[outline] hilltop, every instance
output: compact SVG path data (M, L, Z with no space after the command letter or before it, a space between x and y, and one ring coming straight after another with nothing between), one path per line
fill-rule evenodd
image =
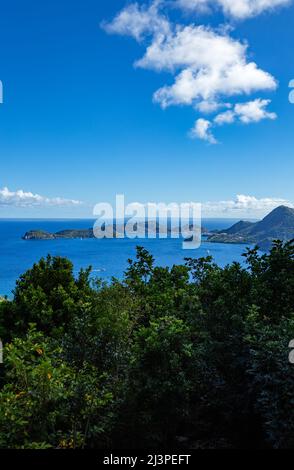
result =
M256 223L241 221L226 230L214 234L208 237L209 242L223 243L248 244L257 244L261 249L268 250L272 244L273 240L291 241L294 237L294 209L286 206L280 206L275 209L262 220Z

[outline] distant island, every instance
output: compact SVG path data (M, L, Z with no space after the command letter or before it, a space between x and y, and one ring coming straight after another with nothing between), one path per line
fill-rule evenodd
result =
M256 223L244 221L239 222L228 229L216 232L208 236L208 241L216 243L245 244L257 244L261 250L268 251L271 247L273 241L278 239L285 242L294 239L294 209L284 206L280 206L275 209L262 220Z
M27 232L22 238L25 240L45 240L68 239L88 239L95 238L94 229L90 228L88 229L69 229L53 233L48 232L41 230L32 230ZM171 237L171 236L179 231L179 228L171 225L167 229L166 226L155 221L143 222L135 223L135 231L137 232L138 238L144 238L148 233L155 236L166 233ZM104 224L103 231L106 237L118 238L125 230L127 222L119 224L114 223L113 226ZM192 226L185 225L182 229L182 233L186 233L188 229L192 229ZM205 235L210 235L209 231L202 227L201 232Z
M270 249L273 241L278 239L285 242L294 239L294 209L284 206L280 206L274 210L262 220L258 222L241 221L227 229L219 231L209 231L203 227L201 230L203 235L207 237L207 241L213 243L218 243L258 245L261 250L266 251ZM45 240L68 239L86 239L95 238L93 227L88 229L70 229L52 233L40 230L33 230L26 233L23 237L24 240ZM155 221L135 223L138 238L144 238L147 233L157 236L166 232L166 227L158 222ZM112 226L104 225L105 236L116 238L124 232L126 224L115 224ZM178 231L178 227L168 227L167 233L169 237ZM187 225L182 229L182 233L185 233L189 227Z

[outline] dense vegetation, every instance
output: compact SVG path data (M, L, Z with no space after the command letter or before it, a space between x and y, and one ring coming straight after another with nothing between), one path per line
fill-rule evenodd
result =
M47 256L21 277L17 283L13 300L0 302L0 335L5 345L0 381L0 448L133 448L173 446L200 448L294 448L294 366L289 363L289 343L294 337L294 244L276 242L270 253L261 256L256 249L246 251L247 267L234 263L222 269L213 263L213 259L188 259L185 266L175 266L171 269L155 267L152 255L138 247L136 261L130 261L123 281L113 280L109 286L100 281L91 281L90 270L81 271L77 279L73 275L73 267L69 260Z

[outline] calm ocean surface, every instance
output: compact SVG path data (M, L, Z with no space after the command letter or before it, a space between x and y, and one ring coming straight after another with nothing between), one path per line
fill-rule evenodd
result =
M42 257L48 254L68 257L73 263L76 274L81 267L93 266L93 275L109 280L113 276L121 278L126 267L128 258L134 258L137 245L143 246L151 252L155 258L157 265L168 266L181 263L185 257L201 257L210 254L221 267L233 261L245 262L241 256L245 249L244 245L211 244L204 241L199 249L192 251L182 250L182 240L170 239L161 239L130 240L126 239L100 240L93 239L79 240L24 241L21 237L29 230L38 229L53 232L65 229L84 228L89 228L93 226L93 220L21 220L0 220L0 294L10 296L15 284L16 279ZM227 228L238 220L229 219L208 219L203 221L203 225L208 229L218 229Z

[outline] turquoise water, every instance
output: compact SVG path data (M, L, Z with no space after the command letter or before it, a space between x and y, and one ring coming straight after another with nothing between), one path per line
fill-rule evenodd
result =
M93 220L0 220L0 294L10 296L15 284L16 279L42 257L48 254L68 257L73 263L76 274L81 267L93 266L93 275L109 280L113 276L121 278L127 266L127 259L135 257L136 245L143 246L153 254L157 265L166 266L182 263L185 257L199 257L211 255L221 267L233 261L245 262L241 255L245 250L244 245L211 244L204 241L199 249L191 251L182 249L182 241L175 239L147 239L141 240L113 239L95 240L97 239L75 240L26 241L21 238L27 230L39 229L54 232L65 229L82 228L89 228L93 226ZM220 229L230 227L237 220L219 219L203 220L203 225L208 229Z

